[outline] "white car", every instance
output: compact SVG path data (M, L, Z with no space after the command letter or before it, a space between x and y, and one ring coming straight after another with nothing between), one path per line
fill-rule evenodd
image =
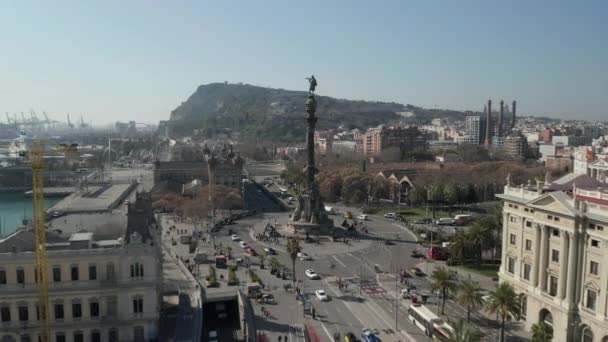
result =
M316 297L321 301L328 301L329 299L329 297L324 290L316 290L315 293Z
M319 275L313 270L311 269L307 269L305 272L306 276L310 279L319 279Z
M211 331L209 331L208 337L209 335L208 341L211 342L218 342L218 336L217 331L213 330Z
M240 237L238 235L234 234L232 234L231 237L232 241L240 241Z
M385 216L383 217L388 218L394 218L392 219L396 218L396 214L392 212L390 212L383 215Z
M299 252L297 255L297 257L301 260L311 260L312 258L307 254L303 252Z
M248 244L246 242L242 241L240 241L239 244L241 248L247 248L248 246Z
M364 214L360 214L358 217L359 220L363 220L364 221L368 220L368 215Z

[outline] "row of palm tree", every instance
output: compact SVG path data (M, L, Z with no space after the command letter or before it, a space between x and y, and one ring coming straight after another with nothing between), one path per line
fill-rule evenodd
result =
M501 318L500 341L504 341L505 325L506 321L513 319L519 319L521 308L521 296L517 294L512 286L508 283L504 282L498 285L494 291L490 291L488 299L484 301L482 289L478 283L469 279L463 280L459 284L455 273L444 267L439 266L431 273L432 288L440 291L441 295L441 314L445 315L445 301L449 295L454 295L456 302L465 307L467 311L467 323L470 322L471 314L478 311L479 309L484 308L492 314L497 313ZM449 340L450 342L461 341L465 341L460 339ZM456 332L460 333L456 328Z

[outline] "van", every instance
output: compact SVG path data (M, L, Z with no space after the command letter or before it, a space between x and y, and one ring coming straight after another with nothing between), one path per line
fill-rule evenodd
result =
M394 219L396 218L396 214L392 212L388 212L390 213L387 213L383 216L386 218L390 218Z
M362 221L368 220L368 215L364 214L360 214L358 217L359 220L364 220Z

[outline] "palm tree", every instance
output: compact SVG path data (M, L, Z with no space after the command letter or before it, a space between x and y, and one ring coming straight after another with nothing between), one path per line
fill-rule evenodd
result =
M474 247L477 251L477 257L478 265L481 265L482 260L482 256L484 248L488 245L491 240L491 232L490 228L485 225L481 221L477 221L468 232L469 240L471 247Z
M482 289L478 282L468 279L461 282L458 287L456 293L456 302L465 307L467 311L467 321L470 322L471 312L476 311L483 306Z
M487 301L486 308L490 313L498 313L501 317L500 341L504 342L505 321L512 318L519 319L520 311L520 304L521 302L520 297L509 283L503 282L497 286L495 291L490 292L489 300Z
M467 233L462 229L458 229L452 237L452 241L450 245L450 249L453 254L459 256L462 264L464 264L465 258L465 251L470 245L469 241L469 237Z
M453 331L449 331L449 334L447 338L442 340L442 342L480 342L484 335L479 328L463 320L459 320L453 328Z
M294 238L290 238L287 242L286 248L287 252L290 257L292 261L293 281L293 285L295 289L296 275L295 264L296 262L298 253L300 253L302 249L299 243L299 241Z
M432 288L441 290L442 298L441 314L444 315L445 302L448 294L453 292L456 287L456 279L455 275L451 271L444 267L440 266L435 269L431 275L432 283Z
M553 334L552 328L544 323L545 322L541 321L537 323L532 325L531 329L532 335L532 342L549 342L552 340Z

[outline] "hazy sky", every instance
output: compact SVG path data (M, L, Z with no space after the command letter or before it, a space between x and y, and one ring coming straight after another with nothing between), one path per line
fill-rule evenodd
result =
M10 1L0 1L0 120L4 121L4 113L44 109L55 119L65 120L65 114L82 115L98 124L131 119L141 122L155 122L165 118L201 84L227 81L290 89L307 89L306 76L314 72L319 81L318 93L345 98L394 101L429 107L481 110L486 99L518 99L519 113L567 118L608 119L608 1L487 1L404 1L332 1L328 0L236 1Z

